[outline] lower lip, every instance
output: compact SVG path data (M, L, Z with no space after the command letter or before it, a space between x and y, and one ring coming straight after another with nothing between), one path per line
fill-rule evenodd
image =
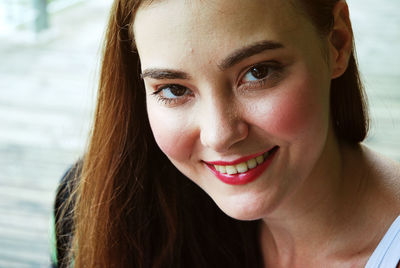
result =
M230 174L221 173L216 170L213 165L211 165L207 164L208 167L214 174L218 179L227 184L234 185L243 185L251 182L255 180L268 168L272 161L278 149L272 149L274 150L261 165L259 165L254 168L247 171L247 172L235 174L230 175Z

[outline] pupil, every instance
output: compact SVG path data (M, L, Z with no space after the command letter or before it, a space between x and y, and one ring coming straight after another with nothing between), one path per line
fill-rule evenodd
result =
M174 86L172 86L170 90L173 95L178 96L183 96L185 94L186 90L185 88Z
M255 78L260 79L265 78L267 76L268 72L268 67L266 66L256 66L258 67L253 67L251 71L251 73Z

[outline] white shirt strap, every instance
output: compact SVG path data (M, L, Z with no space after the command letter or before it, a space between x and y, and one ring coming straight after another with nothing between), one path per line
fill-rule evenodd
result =
M366 268L396 268L400 260L400 215L392 224L369 259L365 267Z

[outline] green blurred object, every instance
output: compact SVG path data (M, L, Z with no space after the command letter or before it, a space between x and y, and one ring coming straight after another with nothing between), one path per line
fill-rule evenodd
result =
M46 0L34 0L34 6L36 11L35 26L35 31L38 33L49 28L48 15L47 5L48 1Z

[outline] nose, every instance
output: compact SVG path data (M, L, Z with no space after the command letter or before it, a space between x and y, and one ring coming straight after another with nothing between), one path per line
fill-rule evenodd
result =
M207 147L217 152L224 152L229 150L236 144L245 139L248 135L249 128L247 123L242 117L239 105L237 105L228 99L222 98L213 98L205 104L199 113L200 119L200 140L203 146Z

